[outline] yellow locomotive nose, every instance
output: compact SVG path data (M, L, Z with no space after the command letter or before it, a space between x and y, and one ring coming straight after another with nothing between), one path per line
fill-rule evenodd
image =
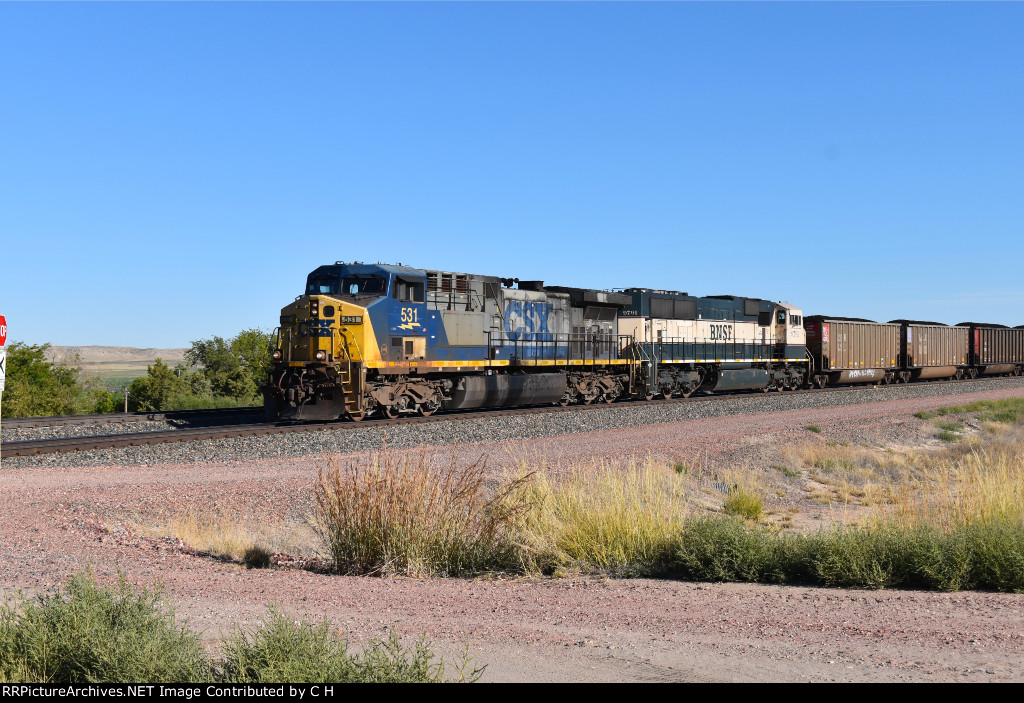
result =
M304 296L282 310L279 345L281 356L280 361L296 366L308 364L357 363L380 358L375 336L366 308L323 295Z

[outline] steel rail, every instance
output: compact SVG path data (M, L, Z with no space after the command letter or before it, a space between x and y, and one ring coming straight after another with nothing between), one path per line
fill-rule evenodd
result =
M188 421L238 417L262 414L263 409L260 405L243 407L166 411L145 411L122 413L110 413L74 415L4 418L4 428L27 428L95 424L113 424L133 422L179 420Z

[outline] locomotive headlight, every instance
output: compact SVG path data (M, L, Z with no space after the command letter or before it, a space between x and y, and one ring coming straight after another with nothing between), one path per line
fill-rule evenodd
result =
M280 360L282 357L282 353L280 349L274 349L271 355L274 360Z
M326 351L322 350L316 352L315 357L316 359L320 361L324 361L326 359L327 355Z
M313 317L319 317L319 300L310 300L310 315Z

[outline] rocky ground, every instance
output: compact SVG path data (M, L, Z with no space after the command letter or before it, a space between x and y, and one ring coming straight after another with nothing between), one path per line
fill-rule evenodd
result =
M326 615L356 642L379 636L393 626L404 638L425 634L444 653L455 656L466 643L479 664L487 664L484 680L590 681L963 681L1024 680L1024 594L837 590L736 584L704 584L659 580L485 578L428 580L331 576L293 568L254 570L196 554L179 543L137 529L186 510L211 510L267 525L288 525L304 512L315 473L331 443L308 437L305 453L293 446L302 436L284 435L276 457L271 443L244 459L244 445L231 445L225 453L176 445L153 451L184 452L162 456L145 453L63 460L3 460L0 487L0 589L48 589L89 564L105 580L121 572L137 584L163 583L181 615L205 632L211 646L234 624L252 624L272 602L296 614ZM974 400L1024 396L1024 383L1007 380L975 385L850 391L851 403L805 401L781 395L740 398L717 410L710 405L698 411L653 410L639 421L617 407L558 417L557 433L525 421L460 421L387 439L403 447L432 444L440 461L454 451L462 462L485 458L495 477L525 461L556 467L627 458L681 461L714 475L737 467L762 472L776 502L769 509L796 509L809 523L830 517L822 505L806 499L806 477L788 477L769 468L797 444L832 442L897 447L933 443L934 428L913 413ZM375 447L369 438L363 446L333 445L344 452Z

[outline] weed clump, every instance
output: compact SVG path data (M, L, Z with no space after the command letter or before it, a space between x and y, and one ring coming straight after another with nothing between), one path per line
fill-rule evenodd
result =
M159 592L143 589L136 591L121 577L115 587L98 585L89 573L75 575L63 588L50 595L41 595L31 600L17 598L0 608L0 680L39 683L197 682L209 679L211 672L197 635L185 627L175 625L173 610Z
M243 557L243 563L249 568L261 569L270 566L271 554L269 550L259 545L254 545L245 550Z
M728 514L735 515L755 522L759 520L762 515L764 506L762 498L753 492L741 487L737 486L732 488L723 504L723 511Z
M315 523L338 572L353 574L424 576L450 576L513 568L518 560L511 527L526 505L516 500L517 490L525 479L507 482L496 490L488 490L484 480L485 466L480 462L460 467L455 456L447 467L437 468L428 454L408 455L382 451L367 458L343 462L336 457L329 458L326 470L320 470L315 490Z
M822 431L820 426L813 424L807 425L805 429L811 432L820 434Z
M274 683L281 682L304 683L415 683L478 680L483 669L468 669L469 660L465 658L457 668L455 679L446 679L446 669L444 660L436 660L430 646L421 638L411 647L403 647L393 629L386 640L372 642L359 653L351 653L345 640L331 626L329 621L294 620L278 609L272 607L255 630L235 629L224 645L221 680L227 683Z

